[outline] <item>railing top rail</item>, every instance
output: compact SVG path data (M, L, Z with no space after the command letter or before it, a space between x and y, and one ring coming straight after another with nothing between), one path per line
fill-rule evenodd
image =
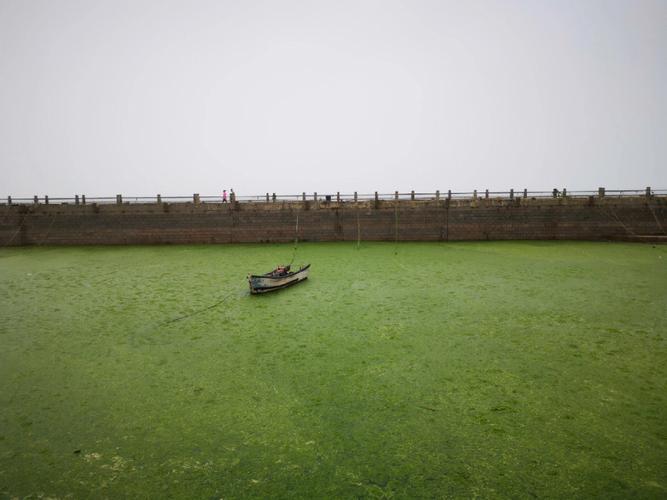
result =
M397 199L430 199L451 197L455 199L492 196L497 197L559 197L565 196L572 197L599 196L618 197L645 196L648 192L653 196L667 196L667 189L610 189L600 188L596 190L569 190L560 187L550 191L531 191L524 189L459 191L447 190L441 190L434 192L411 191L342 193L337 191L317 193L313 192L303 192L296 194L287 194L267 193L251 195L233 195L235 201L241 202L292 201L299 201L303 199L314 200L316 195L318 200L323 201L329 196L332 200L340 200L345 202L353 200L366 201L377 199L386 200ZM48 203L133 203L148 203L160 201L177 203L182 202L206 202L223 203L223 198L221 194L208 194L206 195L169 195L135 196L122 195L118 196L92 196L78 195L74 197L51 197L47 195L28 197L13 197L9 196L4 200L0 199L0 204L21 204ZM232 200L232 194L228 193L227 202Z

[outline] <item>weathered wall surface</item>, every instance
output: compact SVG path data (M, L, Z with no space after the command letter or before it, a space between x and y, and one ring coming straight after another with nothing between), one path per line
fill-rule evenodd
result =
M658 240L665 237L667 228L667 198L661 197L610 198L592 198L515 199L491 199L325 203L307 202L222 204L212 203L75 205L71 204L0 205L0 246L50 245L285 242L294 240L297 215L299 222L299 238L303 241L353 241L357 239L381 241L430 241L535 239L602 240Z

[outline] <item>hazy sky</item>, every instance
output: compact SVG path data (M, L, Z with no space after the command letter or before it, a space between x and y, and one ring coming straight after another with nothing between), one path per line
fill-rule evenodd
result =
M0 196L71 196L75 193L94 195L214 194L232 186L238 194L324 192L416 191L566 187L570 189L667 187L667 1L459 1L222 1L72 1L0 0Z

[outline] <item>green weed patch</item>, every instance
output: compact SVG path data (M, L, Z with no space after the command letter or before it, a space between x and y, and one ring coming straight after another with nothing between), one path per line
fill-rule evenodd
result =
M5 496L231 498L256 497L665 497L667 489L667 247L633 244L546 242L437 243L300 245L295 262L312 263L311 278L302 284L266 296L249 296L246 274L267 271L291 258L292 245L35 248L0 249L0 494Z

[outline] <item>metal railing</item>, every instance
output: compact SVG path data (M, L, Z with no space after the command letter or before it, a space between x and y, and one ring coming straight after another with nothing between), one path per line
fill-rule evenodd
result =
M307 201L349 203L368 201L412 200L420 201L453 199L457 200L470 199L506 199L529 198L585 198L589 197L606 198L641 197L667 197L667 189L656 189L648 188L642 189L608 190L602 187L594 191L570 191L566 189L554 189L550 191L528 191L527 189L502 191L479 190L469 191L404 192L382 193L378 192L368 193L315 193L288 194L266 193L262 195L239 196L235 195L228 196L226 202L253 203L301 202ZM0 200L0 205L63 204L85 205L90 204L138 204L161 203L223 203L223 197L219 195L204 195L194 194L190 196L181 195L131 196L120 195L115 196L97 197L87 197L83 195L76 195L70 198L64 197L35 196L31 198L15 198L8 196L6 200Z

